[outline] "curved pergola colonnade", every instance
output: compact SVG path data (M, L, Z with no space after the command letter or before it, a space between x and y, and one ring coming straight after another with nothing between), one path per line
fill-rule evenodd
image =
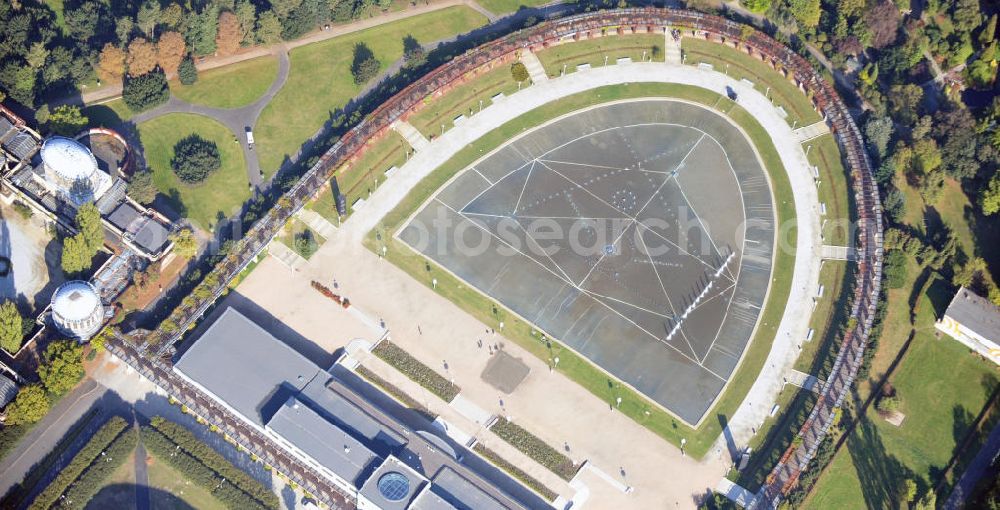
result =
M177 307L159 330L147 336L142 350L152 349L164 355L228 287L229 283L264 249L291 216L321 190L338 169L358 156L369 144L390 129L392 124L418 109L426 97L447 90L488 69L513 62L522 48L538 50L565 40L580 40L596 36L639 33L663 33L668 29L682 29L695 36L730 45L772 66L798 86L811 100L836 135L845 158L856 200L857 231L856 248L858 268L850 315L853 325L844 335L838 356L814 409L800 431L801 444L789 448L753 504L773 504L783 492L792 487L821 442L856 375L871 329L880 286L882 259L882 233L881 204L861 134L835 90L801 56L761 32L744 32L743 25L719 17L691 11L649 8L594 12L549 21L482 45L437 68L396 94L330 148L246 235L203 281L205 299L190 297ZM687 67L684 74L690 74L693 68Z

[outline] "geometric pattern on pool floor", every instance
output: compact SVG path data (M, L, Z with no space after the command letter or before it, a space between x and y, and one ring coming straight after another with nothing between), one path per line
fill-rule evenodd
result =
M457 175L428 201L397 235L405 243L662 406L690 425L699 423L735 369L753 333L769 286L774 245L774 212L769 182L749 141L726 118L707 108L675 100L646 99L605 105L575 113L523 134Z

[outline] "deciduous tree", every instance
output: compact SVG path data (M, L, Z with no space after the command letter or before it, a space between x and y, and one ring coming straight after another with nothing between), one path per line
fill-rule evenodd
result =
M161 19L161 7L159 2L155 0L148 0L143 3L139 9L136 17L137 25L142 32L149 38L153 38L155 29Z
M197 253L198 246L192 230L188 228L184 228L170 235L170 239L174 244L174 252L179 256L185 258L190 258L196 255Z
M354 55L351 70L355 84L360 85L366 83L378 74L380 64L371 49L363 43L357 43L354 48Z
M92 259L88 254L89 252L86 246L86 242L81 235L77 235L63 239L61 259L61 267L64 272L71 275L76 275L89 268Z
M111 43L107 43L102 50L99 56L97 72L100 79L105 82L111 83L119 81L124 75L125 69L126 55L124 51Z
M72 136L78 133L86 127L89 121L87 117L83 115L79 106L75 105L62 105L55 108L50 114L48 124L51 130L60 135L65 136Z
M33 384L21 388L16 398L7 408L7 419L6 424L12 426L25 425L37 422L49 411L50 403L46 391L39 384Z
M157 50L158 62L160 66L166 74L171 75L176 73L186 53L186 45L183 37L179 32L169 31L162 34L157 44Z
M77 211L75 218L76 225L86 244L87 248L93 257L103 246L104 241L103 226L101 222L100 212L94 204L88 202L80 207Z
M24 332L23 327L23 319L13 300L5 300L0 306L0 347L10 353L15 353L20 349L23 339Z
M983 214L989 216L1000 212L1000 172L991 178L980 193L979 200L980 207Z
M129 76L136 77L147 74L155 68L157 64L157 52L154 44L141 37L133 40L128 47L127 64Z
M73 388L83 376L84 372L82 361L82 347L77 342L69 340L64 340L51 343L46 349L43 362L39 368L38 373L42 383L48 391L54 394L62 394Z
M218 31L215 39L218 55L227 56L236 52L239 48L242 37L240 29L240 23L236 15L228 11L224 11L219 15L218 24Z
M141 204L145 205L154 201L158 192L152 178L152 171L144 170L133 174L128 183L127 193L130 198Z

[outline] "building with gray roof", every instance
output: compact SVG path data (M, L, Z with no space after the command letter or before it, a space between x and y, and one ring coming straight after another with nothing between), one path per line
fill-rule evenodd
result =
M4 408L15 399L19 390L18 387L14 381L4 375L0 374L0 409Z
M331 371L324 370L233 308L226 308L174 364L174 371L249 424L267 435L293 455L316 470L349 495L355 497L359 509L401 510L442 508L488 510L519 510L548 506L535 500L528 504L516 499L461 461L461 456L442 439L425 430L413 430L378 405L349 386ZM528 491L504 474L500 485ZM497 480L495 472L490 480Z
M943 316L935 325L936 329L954 338L979 354L991 360L995 363L1000 364L1000 308L987 299L966 288L961 287L953 298Z

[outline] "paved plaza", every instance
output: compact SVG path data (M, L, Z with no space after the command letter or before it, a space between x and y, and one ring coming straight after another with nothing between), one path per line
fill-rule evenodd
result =
M374 341L379 333L307 287L310 281L337 282L338 293L348 296L360 311L386 323L394 342L462 387L461 400L492 414L506 414L553 446L563 446L574 461L587 460L594 469L582 470L573 487L552 486L564 498L587 497L593 508L636 508L695 507L694 500L716 484L727 469L726 443L744 446L767 415L808 326L811 298L818 280L819 258L818 198L806 159L790 128L760 93L719 73L668 64L643 63L595 69L539 84L505 102L505 108L489 108L435 140L427 150L419 152L373 194L364 209L354 214L305 266L293 271L273 259L266 259L236 291L261 307L302 338L328 351L358 338ZM700 86L723 94L729 86L740 94L738 102L770 132L794 189L798 236L795 252L794 280L787 306L765 367L737 412L728 417L729 430L703 460L695 461L632 420L610 409L608 405L513 343L488 333L489 328L410 276L361 247L361 239L425 176L465 145L512 118L554 99L600 86L646 81L677 82ZM529 373L510 395L504 394L480 378L492 358L486 346L491 341L528 365ZM413 396L468 435L486 434L476 422L439 400L417 390ZM361 360L391 382L409 390L412 386L399 374L373 360ZM543 468L530 462L517 463L547 483Z

